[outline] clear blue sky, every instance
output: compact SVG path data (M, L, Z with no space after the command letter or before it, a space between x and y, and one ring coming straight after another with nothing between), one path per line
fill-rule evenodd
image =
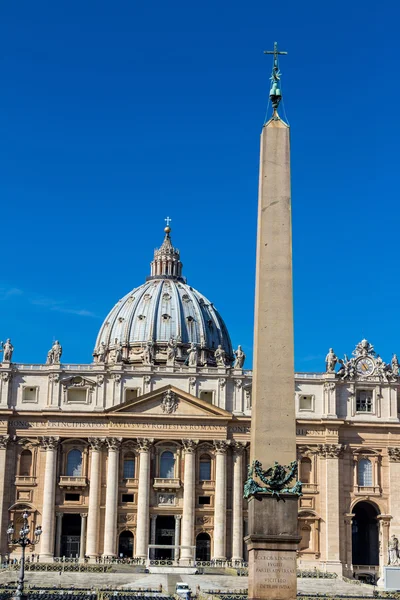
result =
M162 242L165 215L172 217L173 243L180 248L187 281L214 302L227 323L235 347L240 342L250 357L252 346L255 246L259 137L267 106L271 60L262 53L276 41L290 54L281 60L285 107L292 131L292 181L296 370L323 370L326 351L332 344L337 354L349 353L363 336L369 339L386 362L400 347L398 253L399 194L398 189L399 8L395 3L320 1L274 3L262 1L140 2L133 0L38 1L3 2L0 11L0 146L1 243L0 338L12 337L17 362L43 362L54 337L64 345L64 362L89 362L99 326L109 309L125 293L145 281L154 247Z

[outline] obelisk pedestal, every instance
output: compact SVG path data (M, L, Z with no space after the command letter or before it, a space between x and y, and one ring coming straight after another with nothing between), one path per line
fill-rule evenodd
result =
M261 136L258 215L255 310L252 418L251 429L251 464L256 466L245 485L245 491L249 504L249 533L246 539L249 557L249 600L295 600L297 591L296 566L296 553L300 539L298 533L298 498L302 487L295 480L297 474L294 366L292 275L290 156L290 127L279 118L277 111L280 98L277 44L274 49L274 63L270 96L274 110L272 118L264 125Z

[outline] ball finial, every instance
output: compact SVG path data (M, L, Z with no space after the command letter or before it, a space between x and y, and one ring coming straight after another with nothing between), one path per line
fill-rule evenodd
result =
M169 233L171 232L171 228L168 226L167 225L164 229L164 232L168 234Z

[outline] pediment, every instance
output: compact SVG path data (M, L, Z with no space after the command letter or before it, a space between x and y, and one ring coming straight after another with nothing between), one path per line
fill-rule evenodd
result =
M81 388L85 388L89 387L92 388L96 386L96 382L89 378L82 376L71 376L61 380L60 383L65 388L74 387Z
M106 412L116 414L145 414L151 416L163 416L167 418L176 417L220 417L232 419L232 415L227 411L198 398L173 386L169 385L139 397L107 410Z

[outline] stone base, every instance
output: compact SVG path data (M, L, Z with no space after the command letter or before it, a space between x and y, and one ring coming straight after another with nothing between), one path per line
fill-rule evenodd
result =
M300 539L297 529L298 525L298 497L291 495L283 495L280 501L268 494L260 494L255 497L250 498L248 506L249 520L249 534L245 539L249 553L248 564L248 600L295 600L297 593L297 576L296 553Z
M385 591L400 591L400 566L384 566L383 570L384 574L383 578L384 588Z

